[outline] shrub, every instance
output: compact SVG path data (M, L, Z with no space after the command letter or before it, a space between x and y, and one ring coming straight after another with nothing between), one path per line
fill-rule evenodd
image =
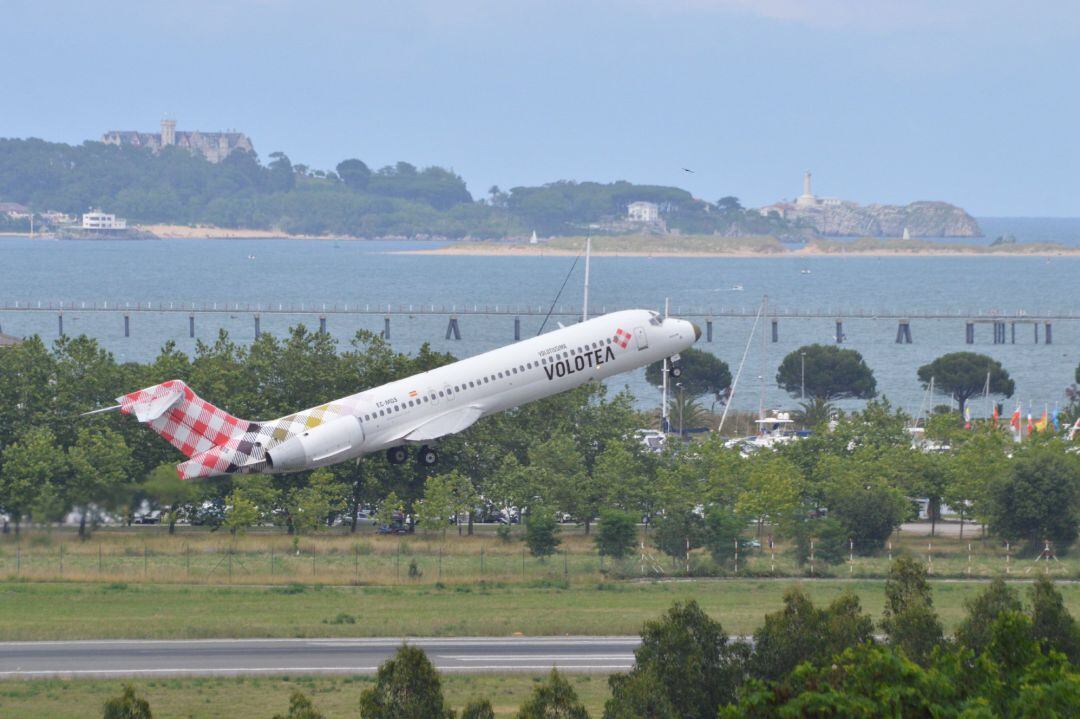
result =
M610 509L600 511L600 521L598 530L594 540L600 554L620 559L626 556L632 552L637 543L637 518L634 514L618 510Z

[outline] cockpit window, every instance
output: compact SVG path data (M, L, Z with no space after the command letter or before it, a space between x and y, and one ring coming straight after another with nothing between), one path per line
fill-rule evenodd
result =
M649 321L651 325L656 326L662 325L662 319L659 313L654 311L650 311L651 317Z

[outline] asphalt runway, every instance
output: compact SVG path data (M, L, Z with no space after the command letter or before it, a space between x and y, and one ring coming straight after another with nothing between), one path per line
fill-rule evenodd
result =
M545 672L555 666L561 671L580 673L608 673L630 669L639 637L551 637L447 638L190 640L120 640L0 642L0 679L63 677L212 676L267 674L371 674L405 642L423 649L438 670L445 672L470 673Z

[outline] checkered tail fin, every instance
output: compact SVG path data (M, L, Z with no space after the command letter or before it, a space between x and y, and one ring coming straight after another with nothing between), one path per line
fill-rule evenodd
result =
M251 422L237 418L197 396L182 380L171 380L117 398L121 413L134 415L138 420L148 426L188 457L192 457L224 444L248 431Z

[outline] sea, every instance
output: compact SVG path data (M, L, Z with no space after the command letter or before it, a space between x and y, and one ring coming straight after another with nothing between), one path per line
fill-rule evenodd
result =
M390 340L396 350L414 353L424 342L462 358L514 341L513 312L554 310L543 331L571 322L582 304L584 261L565 256L513 257L409 254L411 250L433 248L433 243L401 241L255 240L59 241L0 236L0 332L53 340L58 336L57 314L9 308L66 303L124 306L231 307L229 313L196 313L195 338L189 337L188 313L133 312L126 337L121 313L64 310L64 333L91 335L120 361L151 361L167 340L194 354L196 340L212 341L222 327L239 343L254 339L254 312L260 309L260 330L282 336L298 322L317 329L321 309L365 308L370 314L327 314L327 330L345 347L358 329L383 330L383 307L392 307ZM734 374L741 368L733 408L795 410L799 400L775 386L776 367L786 354L807 343L835 343L835 317L845 316L843 346L860 352L875 374L879 393L914 414L929 400L915 373L918 367L947 352L976 350L1000 360L1016 381L1016 394L1005 402L1010 412L1017 402L1035 414L1062 404L1080 359L1080 309L1077 297L1080 257L827 257L738 258L592 257L590 272L590 314L637 306L693 316L739 309L749 317L713 319L713 342L703 336L697 346L725 360ZM1055 242L1080 247L1080 218L979 218L988 242L1010 233L1022 242ZM965 315L987 317L994 314L1073 315L1053 322L1052 344L1046 344L1043 325L1036 344L1032 324L1017 325L1015 343L994 344L991 324L976 324L974 346L965 343ZM660 396L639 371L609 380L611 389L629 388L641 408L658 407ZM768 322L754 323L753 315L767 296L770 312L820 312L819 318L779 318L775 343ZM874 317L910 314L912 344L896 344L897 320ZM461 339L447 338L447 316L421 313L433 307L457 313ZM545 319L542 314L521 315L521 337L536 335ZM474 317L465 311L488 306L512 314ZM278 307L303 307L308 314L292 315L267 312ZM974 401L975 416L990 412L989 402ZM918 319L920 313L953 314L949 319ZM950 398L938 395L931 404L947 404Z

